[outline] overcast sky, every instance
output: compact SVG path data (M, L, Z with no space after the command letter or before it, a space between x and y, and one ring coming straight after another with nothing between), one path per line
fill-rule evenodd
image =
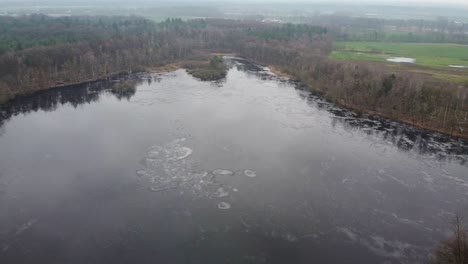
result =
M383 3L390 4L409 4L409 5L413 4L422 5L427 4L432 5L436 4L441 5L461 5L468 6L468 0L92 0L94 1L88 0L0 0L0 3L31 3L32 5L51 4L49 3L59 4L74 3L74 4L95 2L93 3L111 3L116 2L121 3L125 2L130 3L140 2L153 3L192 3L221 3L225 2L230 3L249 3L253 2L258 3L309 3L333 3L362 4L379 4Z
M365 4L379 3L398 4L416 4L420 5L429 4L437 4L442 5L447 4L468 5L468 0L288 0L252 0L258 2L295 2L308 3L306 2L315 3L340 3ZM235 0L216 0L219 1L238 2ZM146 1L152 1L148 0ZM193 0L191 1L197 1ZM245 1L241 0L239 1Z

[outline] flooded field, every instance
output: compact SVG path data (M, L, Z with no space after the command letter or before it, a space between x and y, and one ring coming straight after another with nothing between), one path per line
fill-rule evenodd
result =
M225 80L217 82L200 82L182 70L161 74L143 74L121 77L137 81L136 93L116 96L110 87L120 79L52 90L16 100L0 109L0 263L316 263L426 263L438 241L450 235L450 224L456 212L468 212L468 141L421 130L383 119L359 115L336 106L309 92L299 84L275 76L267 69L240 59L231 58L226 61L232 66Z

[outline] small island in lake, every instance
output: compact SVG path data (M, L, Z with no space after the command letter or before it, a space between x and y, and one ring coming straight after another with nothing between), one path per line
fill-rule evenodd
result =
M136 83L135 81L127 80L128 81L124 81L116 83L111 87L111 92L119 98L119 99L124 98L129 98L135 94L136 90Z
M223 58L218 55L213 55L209 62L191 62L184 65L188 73L197 78L203 81L214 81L222 79L226 77L227 73L227 67L223 62Z

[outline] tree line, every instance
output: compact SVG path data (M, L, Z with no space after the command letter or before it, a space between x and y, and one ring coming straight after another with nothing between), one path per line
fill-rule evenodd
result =
M319 14L314 15L295 18L302 23L326 27L333 31L337 40L344 41L374 41L397 42L445 43L468 44L468 23L464 21L458 21L452 20L442 17L432 20L424 19L391 19L375 17L354 17L336 14L331 15Z

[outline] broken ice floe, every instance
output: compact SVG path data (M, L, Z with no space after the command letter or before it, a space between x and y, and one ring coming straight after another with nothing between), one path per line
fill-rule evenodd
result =
M255 171L249 170L244 170L244 175L248 177L251 177L252 178L257 176Z
M149 186L149 190L153 192L158 192L180 188L178 187L187 188L199 192L203 190L203 185L211 184L210 183L207 172L194 172L194 160L189 157L193 154L193 149L186 146L182 145L186 140L185 138L180 138L163 145L157 145L150 147L144 160L144 169L139 170L136 172L137 176L149 179L151 186Z
M215 193L215 196L219 198L225 197L229 195L229 192L227 192L222 188L224 187L220 187Z
M222 202L218 204L218 208L222 210L226 210L231 208L231 205L230 204L225 202Z
M141 163L145 168L136 171L136 175L143 180L146 180L149 186L147 186L148 190L152 192L167 192L173 190L181 194L191 194L199 197L212 198L221 198L225 199L231 195L229 191L236 192L240 191L236 188L222 183L224 176L234 176L243 174L248 177L256 177L256 172L248 169L235 171L222 168L218 168L210 171L201 171L197 168L200 164L192 157L193 149L185 145L186 138L180 138L163 145L156 145L149 148L146 156ZM230 203L224 202L220 202L217 208L225 210L231 207Z
M229 170L221 169L215 169L217 170L213 170L212 173L214 175L225 175L229 176L234 175L234 172Z

